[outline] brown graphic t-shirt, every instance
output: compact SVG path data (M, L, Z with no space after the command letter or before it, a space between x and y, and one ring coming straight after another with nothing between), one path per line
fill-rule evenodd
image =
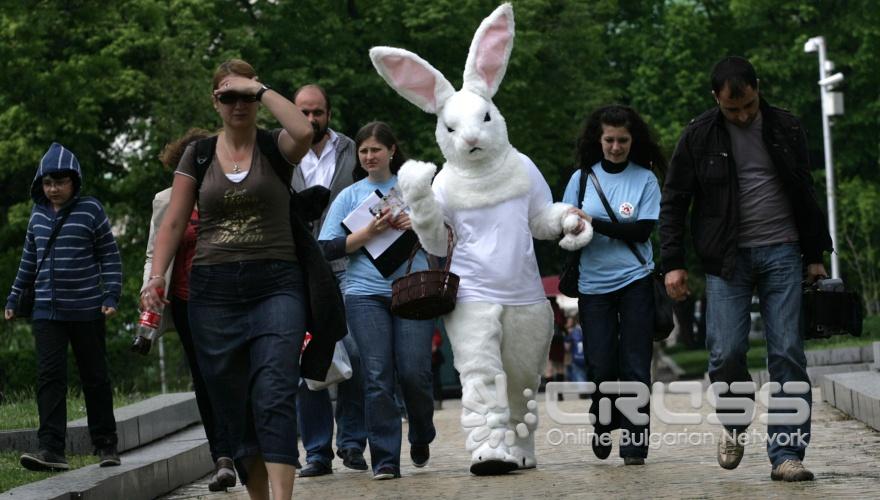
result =
M244 179L237 183L227 178L218 162L216 153L206 172L198 196L200 219L197 246L193 264L202 265L266 259L296 261L294 244L290 228L289 209L289 193L283 182L274 171L267 157L255 147L250 169ZM185 150L175 174L196 177L193 159L195 149L192 144ZM274 131L276 142L280 131Z

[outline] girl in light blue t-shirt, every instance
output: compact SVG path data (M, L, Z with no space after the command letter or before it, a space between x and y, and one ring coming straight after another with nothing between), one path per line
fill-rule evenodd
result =
M397 183L397 172L405 159L389 126L381 122L372 122L361 129L355 137L360 168L355 169L355 176L366 176L341 192L332 203L319 236L326 258L330 260L349 256L344 293L348 326L359 349L365 381L365 404L366 424L374 479L392 479L400 477L401 415L395 399L395 385L399 381L409 423L410 456L415 467L425 467L429 458L429 444L434 440L431 351L434 322L402 319L391 314L391 282L405 273L405 262L389 277L384 277L364 253L361 248L373 238L392 227L411 231L411 223L406 212L394 217L388 212L371 220L365 227L348 234L342 226L342 221L376 190L386 196ZM419 251L412 270L421 270L427 267L424 253Z
M648 127L635 111L628 107L614 105L597 109L587 120L577 145L577 171L571 176L562 201L583 209L582 216L593 225L594 238L581 252L579 270L579 314L583 332L587 380L598 385L603 382L639 382L650 388L654 308L652 279L653 259L650 236L659 216L660 191L658 181L650 167L663 169L665 161L658 145L652 140ZM611 451L610 430L621 429L620 454L626 465L641 465L647 456L649 425L634 425L614 405L615 395L593 394L590 412L597 417L592 447L598 459L606 459ZM611 422L602 424L599 413L599 401L606 397L612 401ZM591 172L604 193L617 222L613 222L599 196ZM638 410L647 416L651 413L646 405ZM585 184L580 181L583 175L588 176ZM635 256L634 251L640 255L644 264Z

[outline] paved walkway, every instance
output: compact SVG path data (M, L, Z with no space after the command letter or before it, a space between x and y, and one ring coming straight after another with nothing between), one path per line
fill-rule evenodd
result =
M541 421L536 439L539 464L538 469L493 477L475 477L469 474L469 454L465 453L458 423L460 408L459 401L445 401L443 410L434 413L438 434L432 446L432 459L427 467L417 470L408 460L408 446L404 444L401 480L373 481L369 472L347 470L335 459L333 475L295 480L295 497L345 499L426 498L479 500L505 498L588 498L592 497L657 498L746 498L763 497L786 498L880 498L880 434L823 402L819 390L814 389L813 435L805 463L816 475L816 481L805 483L783 483L769 480L770 467L763 444L748 445L741 465L734 471L723 470L716 464L714 443L661 445L651 449L646 465L626 467L618 456L616 442L611 457L602 462L593 456L588 442L578 443L577 436L591 430L590 426L556 425L548 418L541 393ZM228 493L208 494L206 479L175 491L165 499L208 498L214 500L248 497L240 485ZM654 433L717 433L717 427L705 423L687 426L652 423ZM690 411L686 395L666 395L666 403L670 411ZM585 402L573 400L560 403L560 409L569 412L581 411ZM575 438L554 447L561 434L553 428L574 434ZM705 402L700 412L707 415L711 410Z

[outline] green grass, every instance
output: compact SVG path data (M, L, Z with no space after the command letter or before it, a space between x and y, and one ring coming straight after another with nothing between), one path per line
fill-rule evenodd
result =
M0 406L0 430L4 430L39 427L39 420L36 401L31 393L17 393L10 395L8 401ZM20 451L5 451L0 453L0 493L24 484L42 480L57 474L57 472L35 472L24 469L19 463ZM68 394L67 403L67 418L69 422L86 416L85 404L81 393L72 391ZM113 398L114 407L119 408L148 398L153 395L137 393L125 394L115 391ZM92 464L97 463L97 457L91 455L83 456L76 455L67 457L71 470Z
M30 393L13 393L8 396L8 401L0 406L0 430L6 430L28 428L37 428L39 424L39 419L35 397ZM71 391L67 398L67 420L70 421L85 417L86 413L85 403L82 394L78 392ZM114 408L125 406L149 398L152 394L147 395L139 393L125 394L115 390L113 398Z
M880 316L872 316L864 319L862 336L854 337L847 335L834 336L828 339L810 340L805 343L805 350L813 350L832 349L850 347L860 347L880 340ZM665 349L666 354L680 367L685 371L683 378L701 378L708 367L708 353L705 349L695 350L686 350L681 346L675 346ZM750 340L750 347L747 357L748 369L766 369L766 343L762 340Z
M36 472L27 470L20 466L19 462L20 452L5 451L0 453L0 492L4 492L10 489L33 482L39 481L58 474L58 472ZM87 455L89 456L69 456L67 457L71 470L93 464L98 462L97 456Z

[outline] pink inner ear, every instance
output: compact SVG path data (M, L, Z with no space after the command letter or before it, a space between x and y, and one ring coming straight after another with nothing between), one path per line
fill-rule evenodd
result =
M409 93L422 98L427 103L436 108L435 95L435 86L436 80L434 75L422 65L408 58L399 56L385 56L383 61L388 73L396 88L407 91Z
M506 51L511 39L511 35L508 29L508 20L506 16L500 16L484 33L479 43L477 52L476 65L477 71L487 84L489 88L493 87L499 72L505 63Z

